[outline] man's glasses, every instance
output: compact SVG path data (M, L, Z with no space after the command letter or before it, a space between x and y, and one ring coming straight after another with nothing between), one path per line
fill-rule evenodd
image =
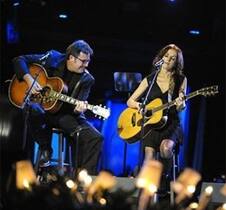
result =
M88 64L90 61L90 59L84 59L84 60L78 57L74 56L76 58L82 62L84 64Z

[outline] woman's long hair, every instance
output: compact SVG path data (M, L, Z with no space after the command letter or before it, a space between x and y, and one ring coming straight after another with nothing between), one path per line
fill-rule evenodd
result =
M173 49L177 52L177 56L175 64L172 69L172 75L170 79L169 89L169 93L172 97L174 90L176 81L177 83L180 76L184 76L183 72L184 64L183 54L181 49L177 46L174 44L170 44L161 49L154 59L152 65L155 66L155 63L162 59L162 57L166 54L169 49Z
M154 59L152 65L154 66L155 63L162 59L162 58L166 53L169 49L174 49L177 53L177 58L175 64L173 68L173 73L179 75L183 75L184 62L182 50L177 46L174 44L170 44L161 49Z

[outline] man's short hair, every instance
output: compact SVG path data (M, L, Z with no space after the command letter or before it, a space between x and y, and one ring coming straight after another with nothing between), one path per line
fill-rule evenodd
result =
M82 53L93 55L93 50L88 43L83 40L79 40L75 41L67 47L66 51L66 55L68 59L70 54L71 55L72 55L76 57L81 53L79 52L84 52Z

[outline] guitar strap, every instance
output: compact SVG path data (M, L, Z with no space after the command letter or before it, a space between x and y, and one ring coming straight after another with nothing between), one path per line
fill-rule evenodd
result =
M78 93L79 87L81 83L82 79L83 81L84 79L89 73L86 69L84 73L76 84L71 94L71 97L75 97Z
M173 100L178 97L178 94L180 87L182 84L185 77L184 75L177 75L175 79L175 85L174 90L172 94L172 100Z
M168 91L168 102L171 102L172 100L172 96Z
M48 52L38 60L42 62L40 63L44 66L46 63L46 61L50 54L50 51Z
M168 91L168 102L170 102L176 98L177 98L180 86L181 86L184 78L185 77L181 75L177 75L175 79L174 78L175 82L175 85L173 89L173 91L174 92L170 93L172 91Z

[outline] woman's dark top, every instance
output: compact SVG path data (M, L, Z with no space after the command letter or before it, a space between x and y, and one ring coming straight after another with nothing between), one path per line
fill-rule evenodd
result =
M162 127L153 128L153 126L151 125L148 132L145 129L145 134L143 145L146 146L152 147L156 149L158 149L163 139L170 139L174 141L175 143L179 141L180 142L182 141L183 135L182 128L180 124L180 120L178 115L178 111L176 110L176 106L174 106L169 109L165 109L163 112L163 116L167 116L167 120L166 124ZM161 99L163 104L168 103L168 91L167 91L163 93L155 80L152 88L149 95L147 104L151 102L153 100L157 98ZM178 95L179 85L176 83L172 100ZM152 80L152 74L148 76L147 75L147 79L149 86ZM182 81L182 78L179 79Z

